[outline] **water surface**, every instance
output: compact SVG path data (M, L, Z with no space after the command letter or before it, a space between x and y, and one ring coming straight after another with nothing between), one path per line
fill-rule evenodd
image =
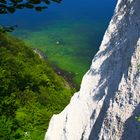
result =
M46 10L40 13L34 11L26 10L17 11L15 14L9 15L0 15L0 24L5 25L18 25L18 27L13 34L23 39L29 46L33 48L37 48L43 51L51 63L56 65L60 68L66 71L75 75L73 79L76 84L80 85L81 79L85 72L89 69L91 61L98 49L102 40L103 35L106 29L113 14L114 8L116 4L116 0L63 0L62 4L53 4Z

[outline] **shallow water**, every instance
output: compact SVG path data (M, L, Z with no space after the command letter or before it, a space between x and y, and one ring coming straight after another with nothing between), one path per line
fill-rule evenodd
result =
M74 82L75 82L79 85L82 77L87 70L90 66L91 61L96 52L97 52L101 42L103 35L113 13L116 2L116 0L68 0L63 0L62 4L52 4L49 9L44 11L40 13L33 11L26 10L18 11L14 14L10 15L0 15L0 24L5 25L18 25L18 27L13 34L25 40L28 45L34 48L37 48L43 51L46 55L49 61L62 69L75 74L74 78Z

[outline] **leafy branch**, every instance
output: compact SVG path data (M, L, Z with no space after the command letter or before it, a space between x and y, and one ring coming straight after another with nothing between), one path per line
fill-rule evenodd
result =
M4 26L0 26L0 33L12 32L16 29L15 28L19 27L16 25L12 26L6 26L8 27Z
M35 9L37 11L43 11L41 10L48 8L46 7L52 3L50 2L55 2L59 3L63 0L0 0L0 14L8 14L13 13L18 9L25 9L23 8L31 9Z

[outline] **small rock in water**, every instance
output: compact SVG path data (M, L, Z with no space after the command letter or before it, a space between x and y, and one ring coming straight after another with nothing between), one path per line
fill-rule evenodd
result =
M60 41L56 41L56 44L59 45L60 43Z
M58 73L59 74L61 74L60 70Z

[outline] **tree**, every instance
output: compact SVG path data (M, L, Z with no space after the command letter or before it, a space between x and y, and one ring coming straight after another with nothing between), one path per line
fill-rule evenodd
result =
M66 82L63 78L56 74L52 68L47 60L40 59L40 57L35 53L20 40L16 38L12 37L8 34L4 33L0 33L0 140L43 140L45 133L49 123L49 121L52 115L61 112L66 105L67 105L74 90L66 86Z
M0 0L0 14L8 14L13 13L18 9L22 9L26 8L31 9L35 9L37 11L42 11L42 10L47 8L47 5L51 4L51 2L55 2L59 3L62 1L60 0Z
M0 14L11 14L15 12L16 10L25 9L25 8L29 9L33 9L40 12L44 9L46 9L49 4L50 6L51 2L54 2L59 3L63 0L0 0ZM1 33L10 32L14 31L17 26L18 25L13 25L15 26L10 26L8 27L4 26L0 26L0 31Z

